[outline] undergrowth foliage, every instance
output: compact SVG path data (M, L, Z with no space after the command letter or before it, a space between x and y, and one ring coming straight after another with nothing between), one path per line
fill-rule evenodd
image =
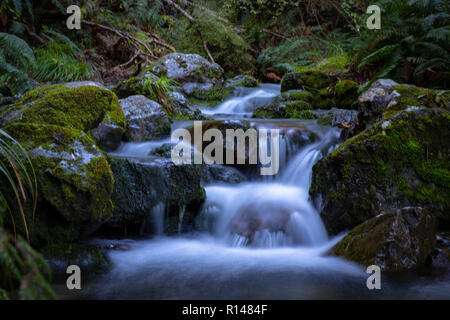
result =
M19 287L18 296L23 299L49 299L54 298L54 294L48 282L50 278L50 272L44 259L30 245L30 236L37 200L37 182L31 162L26 152L16 140L0 129L0 173L3 177L2 181L8 182L0 187L0 300L9 298L7 291L14 291ZM14 235L3 228L7 219L12 227ZM19 230L23 233L27 240L23 239L22 235L18 234ZM17 215L21 219L16 219Z
M450 84L449 70L450 66L450 19L449 2L445 0L401 0L397 1L381 1L377 4L382 8L382 29L366 31L363 35L363 44L360 55L361 59L359 68L381 65L382 67L373 79L388 77L401 82L412 83L420 85L448 88Z

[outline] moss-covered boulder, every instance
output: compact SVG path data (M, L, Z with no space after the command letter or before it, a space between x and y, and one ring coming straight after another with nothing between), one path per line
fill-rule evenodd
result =
M317 119L317 117L311 110L311 106L308 102L300 100L295 101L285 102L276 102L269 105L257 108L252 114L252 118L269 119L303 119L307 120L312 119Z
M450 123L450 114L448 110L413 107L394 114L346 141L336 150L321 160L314 166L310 193L329 232L336 233L350 229L372 217L382 210L407 206L419 206L427 208L436 216L450 221L450 163L449 159Z
M359 86L355 81L347 80L341 75L324 71L310 70L309 71L305 71L287 74L282 80L281 87L282 97L285 96L284 92L293 92L297 91L299 93L294 93L294 96L300 94L299 89L309 93L313 109L330 109L334 107L345 109L355 109L357 105Z
M171 122L168 115L164 110L160 104L141 95L137 95L120 100L126 120L126 131L124 136L124 140L132 142L139 142L151 140L169 136L171 127Z
M337 80L336 76L327 74L327 73L319 71L307 71L301 72L290 73L284 76L281 83L281 93L289 90L300 90L315 91L332 86Z
M225 87L227 88L244 87L254 88L255 87L259 87L259 84L258 80L251 76L247 75L239 75L227 80L225 83Z
M197 54L171 53L161 58L150 67L150 71L159 77L164 76L182 83L213 83L213 84L222 79L224 72L222 68L218 64L212 63Z
M450 93L447 91L442 91L422 88L410 85L401 85L390 79L380 79L373 83L370 88L361 95L358 99L358 109L360 112L360 121L361 125L366 127L378 121L384 117L391 115L401 110L405 110L409 107L416 107L441 108L448 109L450 104Z
M355 228L348 234L332 249L332 253L358 263L366 267L373 265L377 265L384 271L400 271L413 269L417 269L424 265L432 252L436 242L437 221L427 210L419 207L407 207L405 208L383 212L371 219L363 223Z
M49 85L37 88L26 93L23 98L18 101L10 108L1 114L0 126L5 126L9 124L20 122L25 123L34 123L55 125L77 129L88 133L102 125L102 130L97 132L94 135L100 145L113 149L118 146L125 127L124 116L117 97L113 92L93 85L76 86L56 85ZM116 138L112 142L110 138Z
M7 126L4 130L21 143L30 156L37 177L39 197L39 205L32 234L38 240L46 243L53 242L70 242L79 238L84 227L102 222L111 216L113 209L111 198L113 183L113 176L109 165L103 154L96 146L94 140L81 130L53 125L20 123Z
M111 158L110 162L115 179L114 190L112 198L115 205L115 211L113 217L98 231L112 235L122 237L133 235L151 234L159 231L171 234L192 229L198 211L206 196L200 182L202 171L200 166L190 165L175 166L170 159L159 159L152 163L141 163L119 158ZM163 226L158 224L163 222ZM158 215L161 221L157 219Z
M280 98L279 99L279 100L284 101L304 101L309 103L313 102L312 101L313 96L311 92L304 90L290 90L282 93Z

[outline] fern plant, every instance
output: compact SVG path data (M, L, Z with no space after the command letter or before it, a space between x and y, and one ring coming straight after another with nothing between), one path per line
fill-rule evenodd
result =
M0 74L9 88L8 94L12 95L26 90L31 87L30 80L27 74L27 70L33 67L36 61L33 51L29 45L22 39L12 34L0 32Z
M19 289L19 297L23 299L32 299L55 298L54 294L48 282L50 275L49 269L43 258L29 246L31 228L37 201L37 183L33 167L27 153L20 144L0 128L0 178L2 182L0 189L0 300L9 298L6 290ZM3 228L4 222L9 215L9 224L13 230L13 235ZM27 218L26 210L32 211L31 218ZM18 233L18 229L25 235L27 242ZM14 220L18 213L21 221Z
M397 81L429 86L435 86L449 88L450 50L450 23L449 5L447 0L410 0L388 1L384 0L377 4L382 8L382 23L381 30L370 30L363 33L362 53L359 68L363 68L367 66L381 66L379 72L374 76L374 80L379 78L390 77Z

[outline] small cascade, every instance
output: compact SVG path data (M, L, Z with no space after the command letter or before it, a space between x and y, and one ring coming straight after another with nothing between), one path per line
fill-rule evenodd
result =
M280 86L272 84L262 84L260 88L236 88L235 96L227 100L220 104L215 108L203 108L202 112L209 115L216 114L225 114L242 115L251 114L256 108L270 103L280 92Z
M242 247L268 248L290 246L314 246L323 245L327 240L327 234L320 217L310 202L308 193L313 165L325 154L337 146L339 142L339 131L334 129L328 129L325 134L319 131L315 133L319 138L318 142L308 145L299 151L298 155L293 158L284 173L270 181L266 180L233 186L206 186L207 200L202 215L204 220L209 221L209 227L214 220L212 231L218 238L223 240L231 246ZM286 149L293 147L286 139L282 144L282 153L287 154Z
M162 203L157 204L152 210L151 215L153 223L155 236L156 235L163 235L164 231L164 225L165 209L165 205Z

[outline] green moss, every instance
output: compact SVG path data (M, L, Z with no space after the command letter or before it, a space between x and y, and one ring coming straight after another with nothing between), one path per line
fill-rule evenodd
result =
M309 91L303 90L302 91L296 90L292 90L290 91L284 92L282 95L282 100L285 101L303 101L311 103L312 101L312 95Z
M339 108L346 109L353 109L357 102L359 94L359 86L356 82L349 80L341 80L336 84L334 89L335 93L336 103Z
M324 88L313 94L313 107L319 109L324 109L328 110L334 107L335 105L333 98L333 94L331 88Z
M88 221L93 222L102 220L111 216L113 208L110 198L114 182L111 170L106 160L91 138L86 133L76 129L51 125L20 123L7 126L4 130L21 143L27 151L31 153L31 159L37 176L40 196L48 202L69 221L74 222Z
M78 129L86 132L97 127L106 117L106 121L117 125L124 128L125 124L123 112L117 97L115 94L108 90L92 86L87 86L72 88L67 88L60 85L42 87L29 92L20 100L13 107L9 115L6 115L8 123L18 122L47 124L56 125Z
M323 89L333 85L336 81L334 77L323 72L317 71L305 71L307 72L290 73L284 76L281 83L281 93L290 90L295 90L302 89L310 91L315 91Z
M380 122L342 143L340 147L318 163L313 170L313 182L310 192L312 196L325 195L331 211L347 216L347 221L353 221L353 226L360 223L377 212L379 206L406 205L432 206L436 208L436 214L446 214L450 208L450 165L447 142L450 141L450 114L442 109L430 109L422 108L414 111L404 111Z

